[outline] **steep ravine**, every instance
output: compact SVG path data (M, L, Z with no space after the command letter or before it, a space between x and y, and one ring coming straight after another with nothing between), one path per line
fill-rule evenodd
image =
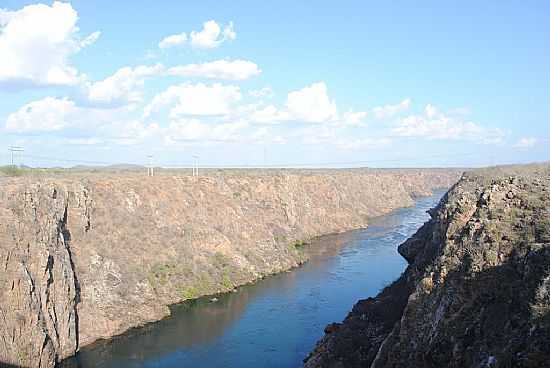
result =
M323 367L546 367L550 361L550 165L534 165L522 167L506 167L468 172L448 193L431 213L432 218L412 237L399 247L399 252L410 263L403 275L374 298L359 301L343 322L329 325L325 330L326 334L305 362L306 368Z
M213 175L197 178L181 175L166 175L150 178L135 174L99 174L3 179L0 183L2 198L0 205L0 258L2 262L0 312L0 362L19 366L50 367L95 340L120 334L130 328L163 318L169 313L169 305L191 298L227 290L262 277L294 267L306 260L299 242L319 235L367 226L368 218L386 213L396 208L411 205L415 196L428 194L432 188L448 187L458 179L460 171L431 170L355 171L336 170L319 172L280 172L261 175L243 174Z

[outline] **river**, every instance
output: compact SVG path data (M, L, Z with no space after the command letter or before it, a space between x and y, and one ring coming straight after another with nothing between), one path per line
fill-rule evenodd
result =
M121 337L85 348L75 357L65 362L63 367L80 368L97 367L104 368L147 367L171 368L182 367L298 367L322 335L326 324L343 320L354 304L360 299L375 295L386 285L398 277L406 266L406 262L397 252L397 246L410 236L429 218L426 211L437 204L444 192L438 191L432 196L418 199L414 207L400 209L379 218L372 219L367 229L319 237L307 249L311 259L300 268L264 279L254 284L241 287L235 292L217 296L217 302L212 302L210 297L184 303L172 307L172 316L166 319L132 331Z

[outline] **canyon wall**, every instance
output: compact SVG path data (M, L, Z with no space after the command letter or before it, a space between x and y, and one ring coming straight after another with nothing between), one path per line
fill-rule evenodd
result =
M327 326L325 335L304 363L308 367L548 367L550 357L550 165L534 165L496 168L469 172L454 186L431 213L431 219L418 232L399 247L399 252L410 264L401 277L375 297L359 301L343 322Z
M413 203L414 197L429 194L431 189L451 186L462 175L460 170L337 170L309 171L285 170L269 172L213 172L201 177L193 177L175 172L149 177L135 173L108 173L55 175L34 177L0 178L0 268L0 319L0 362L19 366L48 367L73 354L81 347L101 338L109 338L137 326L163 318L169 314L169 305L200 296L230 290L235 287L296 266L306 260L302 247L302 241L324 234L366 227L370 218Z

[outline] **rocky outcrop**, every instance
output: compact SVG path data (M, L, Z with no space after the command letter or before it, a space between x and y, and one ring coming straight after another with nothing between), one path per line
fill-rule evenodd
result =
M79 286L75 275L70 246L71 239L67 224L67 216L68 204L66 194L54 185L35 185L13 194L8 200L8 207L1 209L0 239L2 246L1 258L0 289L2 293L0 301L1 338L0 345L0 359L2 363L24 366L51 367L56 361L75 354L78 344L78 316L76 307L79 300Z
M151 177L135 174L78 174L1 179L0 228L1 291L0 310L0 362L22 366L47 367L74 353L78 348L101 338L109 338L137 326L160 319L169 314L169 305L200 296L229 290L262 277L297 266L306 260L300 241L323 234L365 227L369 217L380 215L399 207L412 205L414 196L429 194L431 188L448 187L459 178L459 171L431 170L329 170L320 172L284 171L262 173L216 172L197 178L174 172Z
M410 264L401 277L375 297L358 302L343 323L333 324L325 329L326 334L304 363L306 367L542 367L550 361L550 232L550 165L509 167L471 172L463 177L431 212L431 219L412 237L399 247L399 252Z

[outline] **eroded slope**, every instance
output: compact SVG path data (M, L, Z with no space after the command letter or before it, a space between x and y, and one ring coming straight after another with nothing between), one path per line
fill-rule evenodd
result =
M467 173L431 213L432 219L398 249L410 264L402 277L385 289L375 298L359 301L342 324L334 324L327 327L326 334L306 362L306 367L512 367L544 367L550 360L550 224L550 169L547 165L502 168Z
M230 290L234 287L296 266L306 259L297 241L324 234L365 227L369 218L413 203L413 196L428 194L432 188L447 187L458 179L459 171L425 170L383 171L379 172L338 170L317 173L279 172L268 175L211 175L198 178L182 175L163 175L151 178L136 174L126 175L104 174L5 179L1 184L3 199L0 206L0 257L2 265L0 312L4 322L0 327L0 361L27 366L49 366L99 338L108 338L140 325L163 318L169 313L168 305L207 294Z

